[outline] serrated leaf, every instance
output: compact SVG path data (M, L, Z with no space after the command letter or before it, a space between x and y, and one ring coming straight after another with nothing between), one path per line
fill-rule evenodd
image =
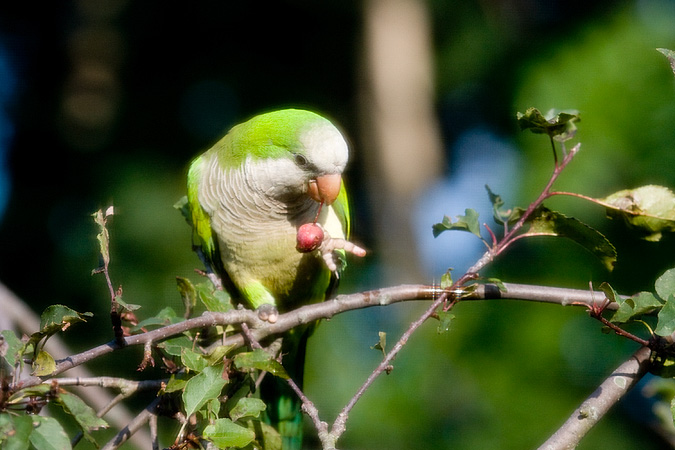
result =
M169 355L176 356L180 356L182 352L183 348L192 348L194 342L186 336L182 335L172 338L168 339L158 344L158 347L163 348Z
M226 312L234 308L233 307L229 296L224 290L214 290L209 286L205 284L200 284L196 286L199 298L209 312Z
M222 389L226 384L226 381L222 379L223 364L206 367L202 372L188 380L182 395L186 416L189 417L200 409L210 400L219 396Z
M30 442L36 449L43 450L69 450L72 448L68 437L61 425L57 420L51 417L35 416L31 416L34 426L30 436Z
M668 296L666 301L658 315L657 327L654 329L654 333L660 336L668 336L675 332L675 298L672 294Z
M33 362L33 376L45 376L51 374L56 368L56 364L54 358L50 354L43 350L40 350L36 356Z
M237 447L240 448L245 446L252 442L255 438L255 433L249 429L234 423L232 420L226 418L216 419L213 424L209 425L204 428L203 437L211 441L219 448Z
M474 209L467 208L465 211L465 215L457 215L457 221L453 223L451 218L444 215L443 222L432 225L432 229L434 237L438 237L442 232L450 230L467 231L481 238L480 231L480 225L478 219L479 215Z
M493 207L493 219L499 224L503 225L507 222L510 226L518 221L526 210L519 207L507 209L503 209L504 202L500 195L494 193L487 184L485 186L491 203Z
M189 348L183 347L181 350L181 360L184 366L189 369L198 372L203 370L207 365L208 367L208 363L203 354L194 351Z
M617 303L620 305L611 318L610 321L614 323L625 323L638 317L648 313L662 306L662 302L649 292L641 292L625 299L617 295Z
M608 217L622 219L629 228L636 229L642 234L642 238L649 241L660 241L663 232L675 232L675 194L666 187L654 185L648 185L637 188L622 190L612 194L598 201L605 206Z
M589 226L574 218L565 216L564 214L550 210L544 207L539 207L528 221L530 228L524 235L544 235L564 237L572 240L583 247L597 257L609 271L612 271L617 258L617 253L615 248L604 235Z
M675 267L664 272L655 282L655 290L658 296L663 299L667 299L671 294L675 294Z
M32 416L26 415L21 415L15 416L8 414L0 414L0 445L3 450L28 450L30 443L30 435L33 429Z
M289 376L281 364L268 353L261 349L257 349L253 351L237 354L233 360L236 368L240 370L254 369L266 371L274 375L285 379L289 379Z
M665 55L669 62L672 70L675 75L675 51L663 48L657 48L657 51L661 52L664 56Z
M85 438L92 443L96 443L90 432L99 429L108 427L107 422L101 418L97 417L96 412L77 396L65 391L59 393L57 401L62 406L64 410L74 418L78 424Z
M262 400L258 398L245 397L238 400L237 404L230 410L230 417L234 422L244 417L249 417L258 418L261 412L266 409L266 405Z
M57 304L48 306L41 315L40 332L47 334L53 334L75 323L82 322L86 322L85 317L91 317L94 315L90 312L80 313L66 306Z
M528 130L536 134L547 134L550 138L560 142L563 142L573 138L576 132L576 127L575 123L580 121L580 117L576 111L564 111L550 110L545 116L536 108L528 108L524 114L519 112L517 114L517 121L521 131Z

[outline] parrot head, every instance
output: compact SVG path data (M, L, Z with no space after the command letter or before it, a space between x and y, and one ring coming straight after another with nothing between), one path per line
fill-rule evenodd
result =
M310 111L290 109L286 109L257 116L250 120L233 128L229 134L230 138L227 150L227 159L221 160L221 164L228 165L242 164L255 189L269 197L285 202L291 202L302 197L308 197L317 202L329 205L335 201L340 191L341 177L348 160L348 145L340 132L330 121Z

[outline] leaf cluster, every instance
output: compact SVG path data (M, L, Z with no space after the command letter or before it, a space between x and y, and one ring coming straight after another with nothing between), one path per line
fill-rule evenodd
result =
M175 440L178 444L191 436L213 443L219 448L260 448L264 441L265 448L280 449L281 441L278 432L263 421L266 404L256 396L258 379L263 372L270 376L288 377L282 365L277 361L274 350L258 349L247 351L220 344L225 336L241 331L232 326L190 332L168 339L156 345L157 349L163 356L167 370L178 368L171 376L160 394L174 396L179 399L180 410L185 417L196 417L196 427L185 421ZM187 311L194 313L203 311L226 312L234 308L227 294L207 282L196 284L185 278L177 278L177 285ZM138 329L164 325L167 317L173 322L179 320L171 309L165 308L158 316L147 319L138 324Z
M40 330L20 339L12 330L3 330L0 334L0 382L2 386L0 393L0 448L28 449L30 445L42 449L62 449L71 447L70 441L61 423L56 418L37 415L47 404L59 406L74 422L84 437L91 442L95 442L91 432L109 426L80 397L60 387L57 381L19 389L10 389L10 380L17 378L24 369L25 364L29 364L34 376L42 376L53 372L56 363L54 359L44 348L46 341L57 332L63 331L91 316L91 313L80 313L62 305L51 305L45 309L41 316Z

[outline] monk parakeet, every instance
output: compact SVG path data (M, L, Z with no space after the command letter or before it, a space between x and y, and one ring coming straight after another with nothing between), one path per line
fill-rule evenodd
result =
M347 241L349 229L349 211L346 193L341 177L348 160L348 145L340 132L329 120L306 110L287 109L259 115L231 129L228 134L193 162L188 172L188 206L194 233L194 242L205 260L234 300L257 310L264 320L275 321L278 314L306 304L324 301L334 289L344 264L345 250L361 256L366 252ZM261 386L261 395L268 405L267 416L271 424L277 427L282 437L283 449L300 449L302 436L302 419L299 400L283 380L268 375ZM293 329L284 335L282 347L283 365L297 384L302 386L306 341L313 327ZM302 248L298 231L303 225L314 223L321 227L318 245Z

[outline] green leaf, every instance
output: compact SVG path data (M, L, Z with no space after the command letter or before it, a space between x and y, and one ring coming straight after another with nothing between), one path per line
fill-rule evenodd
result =
M235 347L235 344L226 346L224 345L220 345L213 347L211 347L211 351L205 356L210 365L213 365L223 360L228 353Z
M22 350L25 346L12 330L2 330L0 333L0 357L4 358L4 359L11 368L20 360Z
M208 311L217 312L226 312L234 308L233 307L229 296L224 290L213 290L208 284L200 284L196 286L200 301L204 304Z
M189 369L198 372L204 370L205 367L208 366L208 362L202 354L194 351L189 348L183 347L181 350L181 360L184 366Z
M266 405L262 400L258 398L245 397L240 399L230 412L230 416L233 421L236 421L244 417L249 417L258 418L261 412L266 409Z
M672 70L675 75L675 51L663 48L657 48L657 52L658 51L665 55L669 62Z
M446 289L450 288L453 284L452 275L451 276L452 269L448 269L441 277L440 288L442 289Z
M519 207L507 209L503 209L504 202L500 195L494 193L487 184L485 186L491 203L493 207L493 216L496 223L503 225L506 223L510 225L515 224L520 218L526 210Z
M453 223L451 218L444 215L443 222L432 225L432 229L434 237L438 237L442 232L450 230L468 231L482 239L480 232L480 227L478 219L479 215L475 210L467 208L469 209L465 209L465 216L459 215L457 217L457 221Z
M182 373L180 374L172 374L163 391L169 393L178 391L183 390L187 382L186 378L182 378L186 375Z
M181 356L183 348L193 348L193 341L185 335L181 335L173 338L168 339L158 344L158 348L163 348L169 355L176 356Z
M528 221L531 227L524 235L544 235L564 237L572 240L583 247L597 257L610 272L616 263L617 255L616 249L606 237L596 230L576 219L555 211L550 210L544 207L539 207Z
M57 401L63 408L63 409L75 419L83 433L84 437L90 442L95 443L95 441L89 432L108 427L107 422L101 418L97 417L96 412L77 396L66 391L59 392Z
M285 379L289 379L289 376L281 364L268 353L262 349L257 349L253 351L237 354L233 360L236 368L240 370L254 369L266 371L274 375Z
M379 338L377 343L370 347L372 348L370 349L379 350L386 356L386 337L387 333L381 331L377 333Z
M197 299L197 290L194 285L189 279L182 277L176 277L177 284L177 288L181 296L186 312L185 317L190 317L193 310L196 305Z
M240 448L245 446L252 442L255 438L255 433L251 430L235 423L231 420L226 418L216 419L213 424L209 425L204 428L203 437L211 441L219 448L235 447Z
M219 396L222 389L227 383L222 377L223 369L223 364L206 367L202 372L188 380L182 395L187 418L197 411L208 401Z
M33 362L33 376L45 376L51 374L56 368L56 364L54 358L50 354L43 350L40 350L35 358Z
M667 299L671 294L675 294L675 268L672 268L663 273L655 282L655 290L659 297L663 299Z
M517 114L517 121L521 131L528 130L536 134L547 134L550 138L559 142L563 142L573 138L576 132L576 127L575 123L581 121L577 111L561 111L551 110L544 116L537 108L528 108L524 114L519 112Z
M115 295L115 300L123 309L124 310L132 312L137 310L141 308L141 305L128 303L123 300L121 295Z
M16 404L22 401L28 397L43 397L47 395L51 390L51 386L46 384L38 384L40 385L32 386L27 388L21 389L15 392L11 395L7 401L7 404Z
M648 185L633 189L622 190L610 195L603 199L598 199L606 208L608 217L622 219L629 228L636 229L642 234L642 238L648 241L660 241L663 232L670 232L675 231L675 194L666 187L654 185Z
M30 437L30 442L36 449L43 450L69 450L72 448L68 437L61 425L55 418L39 416L33 415L32 418L34 427Z
M611 318L610 321L614 323L625 323L638 317L648 313L662 306L662 302L651 293L649 292L641 292L625 299L617 295L617 303L620 305Z
M672 294L668 296L665 304L662 308L658 315L657 327L654 329L654 333L660 336L668 336L675 332L675 298Z
M255 423L255 427L260 427L262 433L264 445L264 450L282 450L282 439L277 429L268 424L264 422ZM249 421L249 429L253 426Z
M51 335L63 329L64 330L74 323L85 322L85 317L91 317L94 315L90 312L80 313L66 306L57 304L48 306L41 315L40 332Z
M167 306L158 312L155 316L149 317L143 320L131 329L132 332L135 332L144 329L164 326L182 321L184 319L178 318L173 308Z
M103 262L103 266L107 267L110 261L109 244L109 233L107 229L107 221L114 213L114 208L111 206L107 208L105 214L100 208L96 213L92 214L95 222L99 227L100 231L97 235L97 239L99 243L99 249ZM99 268L93 271L98 272Z
M15 416L1 412L0 417L0 447L4 450L28 450L30 442L30 435L33 429L32 416L28 415L19 415Z
M455 315L448 311L440 311L436 314L438 315L439 323L437 327L437 333L440 334L447 333L445 332L449 331L452 320L455 318Z

